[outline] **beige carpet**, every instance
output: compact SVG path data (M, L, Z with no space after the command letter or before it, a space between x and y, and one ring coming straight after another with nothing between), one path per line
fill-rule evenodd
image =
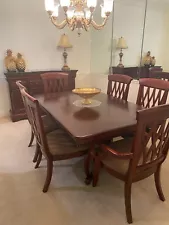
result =
M123 193L123 183L104 172L102 172L100 179L99 186L95 188L84 186L83 159L63 161L55 163L55 167L52 181L48 193L44 194L41 191L45 177L46 167L46 162L43 160L41 167L35 171L32 161L35 146L28 148L27 146L30 136L30 131L29 126L26 121L22 121L15 123L4 120L0 122L0 225L121 225L126 224ZM157 225L161 224L165 225L169 225L169 159L163 167L162 178L163 188L167 200L164 204L158 199L154 184L153 177L140 182L133 185L132 199L134 224L143 225Z

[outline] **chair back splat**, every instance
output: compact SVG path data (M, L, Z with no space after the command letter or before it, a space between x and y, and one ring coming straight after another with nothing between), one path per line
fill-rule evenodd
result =
M51 72L49 73L47 73L41 74L41 77L43 82L44 88L44 92L45 94L49 94L65 91L68 89L68 75L67 73Z
M114 98L121 99L127 101L128 97L129 90L130 84L132 80L133 79L129 76L120 74L113 74L108 76L108 84L107 93L108 95L113 97Z
M149 108L160 105L165 104L167 100L169 89L169 82L167 81L151 78L144 78L139 80L139 89L137 99L137 104L142 106L145 108Z

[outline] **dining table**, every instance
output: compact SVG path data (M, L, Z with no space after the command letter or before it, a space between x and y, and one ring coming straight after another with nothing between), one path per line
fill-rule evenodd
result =
M107 94L101 93L91 98L101 103L97 106L86 107L84 106L80 107L74 104L76 101L82 99L77 95L76 95L69 91L70 92L61 92L54 95L45 95L43 94L35 96L43 110L54 118L66 132L70 134L75 141L80 144L85 143L98 143L101 141L109 140L114 137L121 136L128 134L135 131L137 122L136 117L136 112L141 109L141 107L133 103L113 98Z

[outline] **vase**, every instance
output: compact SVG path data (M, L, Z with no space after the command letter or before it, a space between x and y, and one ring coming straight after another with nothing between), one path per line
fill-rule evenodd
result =
M16 67L19 73L20 72L25 72L26 66L26 65L25 61L20 53L18 53L17 56L16 63Z
M152 57L151 62L151 66L155 66L156 62L156 61L155 57Z

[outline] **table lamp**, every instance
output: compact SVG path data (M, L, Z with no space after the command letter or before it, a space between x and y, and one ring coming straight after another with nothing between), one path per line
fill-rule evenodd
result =
M66 51L67 48L72 48L72 46L69 41L68 36L65 34L64 33L61 37L59 42L58 45L59 48L63 48L64 49L63 56L64 60L64 64L62 68L63 72L64 71L70 70L70 69L67 64L67 57L68 55Z
M116 66L119 67L123 68L125 66L122 64L122 60L123 54L122 49L127 49L128 47L124 38L122 37L120 38L119 39L117 45L117 49L120 49L119 58L120 56L119 64Z

